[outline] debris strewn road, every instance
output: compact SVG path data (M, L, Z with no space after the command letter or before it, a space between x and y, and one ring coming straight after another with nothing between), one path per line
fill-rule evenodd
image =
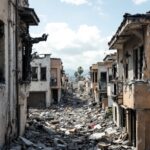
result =
M74 94L73 96L67 96L67 102L52 106L48 109L43 110L35 109L29 109L29 116L26 127L26 131L23 137L20 137L15 141L11 144L11 150L70 150L114 150L129 150L134 149L128 145L128 139L127 134L113 124L112 117L111 109L108 109L106 112L101 110L97 104L96 106L94 102L93 104L89 96L85 95Z

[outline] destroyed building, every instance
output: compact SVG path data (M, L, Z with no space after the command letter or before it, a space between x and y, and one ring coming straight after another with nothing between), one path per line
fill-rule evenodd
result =
M43 54L39 55L35 55L31 63L31 69L32 73L31 80L30 91L28 99L28 106L34 108L42 108L49 107L51 103L51 94L50 79L50 75L51 75L50 71L51 69L50 54Z
M90 70L92 85L91 83L92 94L95 100L95 102L99 103L104 110L107 107L112 107L112 100L111 93L112 87L111 89L112 71L112 65L113 63L116 59L116 53L112 54L110 54L106 55L102 62L97 62L97 64L93 64L90 68Z
M98 86L99 96L99 100L101 104L101 107L104 108L108 106L107 90L107 67L105 63L106 62L99 62L97 63L98 65Z
M98 84L98 65L97 64L93 64L90 68L90 72L91 84L91 94L93 97L95 101L95 102L99 103L99 99Z
M112 54L110 54L106 55L104 59L103 58L103 62L98 62L98 73L99 89L99 98L102 105L103 110L104 109L108 107L112 107L112 103L113 103L111 95L112 94L111 90L113 89L111 82L112 78L112 65L113 63L116 59L116 53Z
M130 143L138 149L136 150L143 150L150 149L150 132L149 128L150 118L150 94L149 90L150 86L149 82L150 80L150 66L148 65L150 62L150 11L145 14L137 14L133 15L129 14L125 14L122 22L115 34L110 41L109 44L110 49L117 49L117 65L113 67L117 67L117 75L115 78L115 87L117 91L113 93L117 97L114 99L117 104L116 111L116 119L119 119L119 125L125 128L127 132Z
M51 58L51 82L50 80L51 86L51 95L52 103L56 103L60 102L62 94L62 84L63 70L63 66L62 62L60 58Z
M4 144L8 147L9 143L13 138L23 134L25 126L26 120L26 110L27 112L26 106L30 80L31 74L31 69L30 65L32 49L32 45L42 40L46 40L47 35L43 35L43 37L36 38L32 38L29 33L29 27L32 25L38 25L39 19L35 12L33 8L29 8L28 0L1 0L0 11L0 101L0 131L0 150Z

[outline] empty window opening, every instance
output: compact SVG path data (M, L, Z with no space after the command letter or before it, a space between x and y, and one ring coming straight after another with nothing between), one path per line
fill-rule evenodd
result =
M114 95L117 95L117 86L118 85L114 84Z
M92 80L94 83L94 72L92 72Z
M109 82L113 81L112 80L112 75L109 75Z
M117 68L115 63L112 68L113 79L115 79L117 76Z
M46 67L41 67L41 81L46 81Z
M57 86L57 69L55 68L51 68L51 86Z
M3 21L0 20L0 83L5 83L5 46L4 31L4 25Z
M54 103L57 104L58 102L58 90L56 89L52 89L52 98Z
M135 147L136 145L136 111L132 110L130 111L131 115L130 113L131 117L131 121L130 119L131 127L131 141L133 146Z
M128 79L128 64L126 64L125 67L125 78Z
M107 88L107 73L105 72L101 72L100 77L100 89L102 90L106 90Z
M32 67L32 79L33 81L37 81L38 79L38 67Z
M97 72L95 72L95 82L97 82Z
M107 73L105 72L101 72L101 79L100 80L104 82L108 81L107 80Z
M126 127L126 110L122 108L121 111L122 109L121 118L121 125L122 127Z
M114 110L115 108L115 121L117 121L117 108L115 106Z
M143 57L144 49L142 45L141 47L140 47L137 49L133 50L134 60L133 58L134 63L133 61L134 69L134 78L137 79L142 79L142 73L143 69L142 71L143 67Z

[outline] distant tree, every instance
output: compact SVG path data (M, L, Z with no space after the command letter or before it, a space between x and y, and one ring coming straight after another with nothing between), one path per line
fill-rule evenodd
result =
M78 68L78 73L81 77L81 75L83 72L84 71L82 67L80 65Z
M74 74L74 75L77 79L78 76L78 74L77 70Z
M74 74L74 75L76 79L76 81L84 80L83 79L83 78L82 74L84 70L83 69L80 65L77 69L77 70Z

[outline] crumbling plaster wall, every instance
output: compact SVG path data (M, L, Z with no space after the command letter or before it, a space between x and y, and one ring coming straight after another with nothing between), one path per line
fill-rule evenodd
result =
M5 83L0 83L0 129L0 147L4 144L5 140L5 138L8 140L14 136L16 132L16 93L15 66L15 7L11 4L13 3L9 3L8 0L1 0L0 11L0 20L4 22L4 50L5 60L4 64L5 64L4 68L5 72Z
M135 37L131 37L131 39L124 44L123 51L123 65L128 64L128 77L129 78L125 79L125 74L124 77L124 82L125 80L123 90L124 91L123 94L123 105L124 105L130 108L134 108L135 106L135 101L137 104L137 100L136 102L134 95L135 95L134 91L135 93L134 83L132 84L129 83L134 80L134 74L133 69L134 71L133 62L134 58L133 54L133 50L139 47L143 44L143 41L141 39L137 38L134 36ZM126 55L128 52L129 57L126 57ZM125 66L124 68L124 74L125 72Z
M57 89L58 91L58 102L60 102L62 94L62 88L61 84L62 76L61 72L63 68L61 59L57 58L52 58L51 61L51 69L56 69L57 71L56 75L57 73L57 86L54 86L50 88L53 89Z

